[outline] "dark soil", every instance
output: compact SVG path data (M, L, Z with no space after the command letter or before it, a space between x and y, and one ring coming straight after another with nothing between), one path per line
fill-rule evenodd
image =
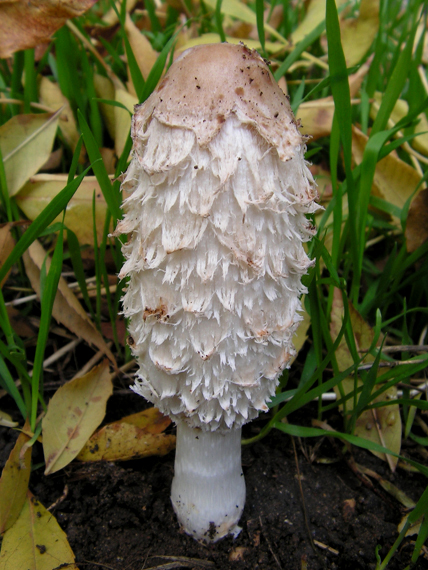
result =
M405 509L375 482L372 489L351 469L349 460L344 460L338 445L328 440L295 440L296 456L291 438L274 430L262 441L243 448L243 466L247 487L247 502L241 521L242 530L237 539L228 538L208 547L179 532L169 497L173 471L174 454L119 464L107 463L85 464L75 462L59 473L45 477L40 467L31 474L30 489L46 507L58 502L52 511L67 534L80 570L141 570L151 568L211 568L215 570L230 570L254 569L263 570L374 569L376 562L375 549L379 545L382 560L397 537L397 527ZM421 475L399 470L393 476L385 463L364 451L354 449L354 460L369 467L417 500L425 488L426 481ZM404 541L388 567L394 570L403 570L409 563L413 548L411 537ZM16 438L15 432L2 428L0 435L1 462L5 461ZM132 396L113 397L110 401L108 418L120 416L124 403L137 398ZM416 569L428 569L428 560L422 553ZM33 458L35 466L43 460L41 449L36 449ZM258 428L256 423L246 427L248 437ZM295 423L306 420L301 416L290 419ZM296 455L300 474L301 488L297 469ZM186 561L177 557L195 559Z

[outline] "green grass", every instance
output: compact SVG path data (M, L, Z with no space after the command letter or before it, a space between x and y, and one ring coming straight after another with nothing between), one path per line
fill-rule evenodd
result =
M333 196L324 200L325 212L316 218L318 234L309 246L309 254L318 261L305 280L308 290L304 305L310 317L308 340L295 367L283 375L277 395L271 402L272 411L256 440L267 436L273 428L298 437L334 436L353 445L398 456L428 477L428 469L421 463L354 434L358 418L368 411L399 403L404 427L403 438L412 438L426 448L428 443L415 423L415 416L428 409L427 396L411 397L412 379L426 377L428 354L426 348L417 353L405 347L399 354L387 352L388 345L428 345L428 242L409 252L407 247L408 213L414 195L428 177L427 156L409 149L417 138L415 128L422 115L428 117L426 66L423 55L427 13L421 0L410 0L405 11L393 0L381 0L378 32L360 61L348 66L341 24L343 17L333 0L327 0L323 18L291 49L278 41L278 49L271 53L268 46L277 39L266 30L264 15L282 5L285 14L276 32L287 39L305 18L304 4L291 11L289 0L251 3L262 56L269 57L275 79L286 79L293 108L303 111L305 104L330 96L334 102L335 112L330 133L308 143L308 157L328 171ZM120 174L126 170L132 143L129 136L112 172L107 169L101 149L114 148L114 139L101 105L109 102L111 111L123 110L123 104L97 95L96 77L111 78L125 89L132 83L138 102L144 102L156 86L186 30L178 10L169 7L162 18L155 3L146 3L149 29L143 31L159 54L150 74L144 78L125 28L125 3L117 14L117 30L107 42L101 37L96 45L103 63L87 48L91 38L85 25L102 24L102 16L111 4L102 4L74 21L75 28L65 26L57 31L41 60L35 63L34 49L16 53L10 61L0 61L0 92L7 102L0 105L0 127L15 115L41 112L33 105L39 102L38 81L40 73L58 85L73 111L81 137L75 149L67 145L64 134L59 131L53 148L63 150L58 172L69 176L64 186L26 230L14 226L15 247L0 268L0 282L12 268L13 272L0 295L0 386L10 394L24 420L28 416L33 434L40 428L40 412L46 408L43 386L43 362L52 324L51 314L58 282L65 260L79 285L85 309L99 331L105 322L111 325L117 361L122 365L130 355L120 344L117 326L123 282L110 292L110 278L119 271L123 262L119 240L109 234L121 216ZM40 238L51 255L50 270L43 269L41 301L25 309L41 315L32 375L29 371L26 343L13 330L5 303L16 295L9 285L29 286L21 258L35 240ZM53 223L64 211L84 178L93 172L108 208L100 239L94 227L94 264L88 276L83 259L85 248L65 221ZM400 203L371 193L379 161L389 156L419 172L420 181ZM189 31L216 34L223 40L232 33L232 21L221 0L212 8L207 4L195 5L190 0L185 3ZM283 423L288 416L318 397L318 421L340 405L344 410L342 431L327 432L319 428ZM400 545L410 524L425 514L411 559L415 563L428 536L428 489L421 497L385 560L378 559L377 570L383 570ZM0 155L1 223L18 221L21 216L15 198L9 196L3 163ZM370 60L371 64L356 95L351 96L349 77ZM338 334L332 334L331 323L338 305L333 289L340 291L344 315ZM355 126L368 136L360 164L356 164L354 133ZM364 352L359 351L358 317L374 332ZM389 123L398 100L406 101L408 110L394 126ZM403 395L394 401L374 401L397 386ZM90 299L86 278L95 277L97 296ZM335 388L338 401L323 402L323 395ZM375 93L382 93L382 103L375 114L372 105ZM89 219L95 221L96 207L95 194ZM351 13L357 15L358 2L353 2ZM345 364L340 351L346 350L348 360ZM347 391L346 382L350 377L353 388Z

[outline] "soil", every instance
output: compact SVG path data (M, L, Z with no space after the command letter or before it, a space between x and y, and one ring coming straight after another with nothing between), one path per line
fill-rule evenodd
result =
M29 488L46 507L56 503L52 511L67 535L80 570L136 570L182 568L225 570L268 570L375 569L377 545L382 560L397 537L397 526L405 512L404 507L375 482L372 488L353 469L350 454L345 461L337 443L328 440L293 440L275 429L264 439L250 446L244 446L242 458L247 488L247 501L241 521L242 531L236 539L227 538L207 547L180 532L170 501L170 490L173 473L174 454L118 464L108 463L85 464L74 462L62 471L45 478L42 466L32 472ZM402 490L414 500L419 498L426 486L426 480L420 475L399 469L393 475L385 463L363 450L353 449L353 460L370 468ZM110 398L107 417L109 421L138 410L130 409L130 401L141 408L141 400L132 395L119 395ZM404 540L388 568L402 570L409 564L415 536ZM3 465L17 437L14 431L0 428L0 460ZM306 423L312 411L305 408L305 413L289 418L292 423ZM424 550L415 569L428 569L428 557ZM246 437L253 435L263 420L246 426ZM34 466L43 461L40 447L35 449L33 458Z

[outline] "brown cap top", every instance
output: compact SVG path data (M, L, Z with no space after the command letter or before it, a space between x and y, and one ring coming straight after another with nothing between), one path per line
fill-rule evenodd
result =
M223 43L197 46L186 51L176 60L153 93L142 105L136 106L131 135L138 138L138 134L145 131L152 117L166 125L174 127L188 128L194 132L200 145L207 145L219 131L222 125L231 113L235 113L240 121L251 124L267 142L276 148L281 159L285 161L293 157L296 148L304 143L304 139L298 130L297 125L288 100L275 81L266 63L255 50L250 50L246 46Z

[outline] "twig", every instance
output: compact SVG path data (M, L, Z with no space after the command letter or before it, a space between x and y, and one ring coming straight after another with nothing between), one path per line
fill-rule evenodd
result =
M384 347L382 349L383 354L384 353L406 352L404 351L412 352L427 352L428 350L428 345L400 345L396 346L392 346Z
M73 349L83 340L78 338L79 339L75 339L55 352L55 353L46 359L43 363L43 369L47 368L53 363L57 362L59 360L66 354ZM33 369L29 373L30 377L33 375Z
M69 485L65 484L64 490L62 495L51 505L47 508L47 511L50 511L57 507L60 503L64 501L68 494L69 490L68 486Z
M276 563L280 569L281 570L282 570L282 567L277 557L272 548L269 538L267 534L264 530L261 516L259 516L260 525L263 533L264 538L265 538L268 545L268 547L271 553L274 558Z

